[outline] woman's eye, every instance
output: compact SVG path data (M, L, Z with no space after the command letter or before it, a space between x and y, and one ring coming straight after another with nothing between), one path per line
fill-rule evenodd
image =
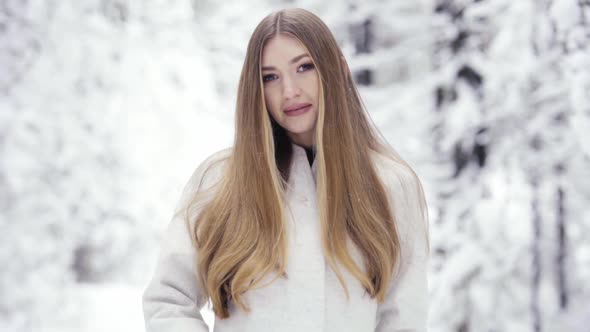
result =
M271 81L271 79L276 75L270 74L268 75L263 76L263 82L267 82Z
M304 64L303 64L299 67L302 68L308 68L303 70L313 69L312 68L314 67L313 63L306 63Z
M298 72L302 72L314 68L314 64L312 63L306 63L299 66L299 68L303 68L303 70L298 70ZM274 74L263 75L263 83L265 83L273 81L275 78L276 80L276 75Z

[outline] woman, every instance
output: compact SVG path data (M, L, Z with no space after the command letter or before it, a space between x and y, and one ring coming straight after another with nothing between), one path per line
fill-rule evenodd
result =
M165 237L155 273L143 296L144 314L148 331L182 331L201 332L209 330L198 311L210 299L215 316L215 331L320 331L349 332L426 331L428 235L426 204L420 182L410 167L378 137L365 112L344 57L328 27L316 16L302 9L290 9L272 13L261 21L250 39L239 84L234 145L211 156L197 168L186 186Z

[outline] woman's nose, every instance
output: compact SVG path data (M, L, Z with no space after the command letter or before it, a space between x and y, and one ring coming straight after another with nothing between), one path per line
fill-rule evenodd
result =
M300 93L300 89L294 81L293 79L285 79L283 82L283 95L285 100L291 99L299 95Z

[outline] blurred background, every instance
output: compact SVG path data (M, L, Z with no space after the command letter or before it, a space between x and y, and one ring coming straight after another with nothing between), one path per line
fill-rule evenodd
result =
M182 189L197 164L213 152L232 145L237 84L248 40L258 22L271 11L286 7L301 7L318 14L332 29L348 61L368 111L384 136L414 168L425 186L430 213L431 248L429 328L434 332L507 331L588 331L590 317L590 0L403 0L377 1L175 0L0 0L0 331L20 332L31 331L144 331L140 296L152 273L160 240ZM204 317L212 324L210 311Z

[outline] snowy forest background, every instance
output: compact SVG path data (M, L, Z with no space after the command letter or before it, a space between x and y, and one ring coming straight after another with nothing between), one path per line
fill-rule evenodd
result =
M285 7L303 7L319 15L335 33L352 70L369 113L387 139L416 170L425 187L431 215L430 331L587 331L590 321L590 142L590 59L590 0L459 0L321 1L103 0L0 0L0 331L144 331L140 297L154 266L160 237L169 220L181 190L196 165L209 154L232 144L236 90L247 42L256 24L271 11ZM211 313L204 316L212 324Z

